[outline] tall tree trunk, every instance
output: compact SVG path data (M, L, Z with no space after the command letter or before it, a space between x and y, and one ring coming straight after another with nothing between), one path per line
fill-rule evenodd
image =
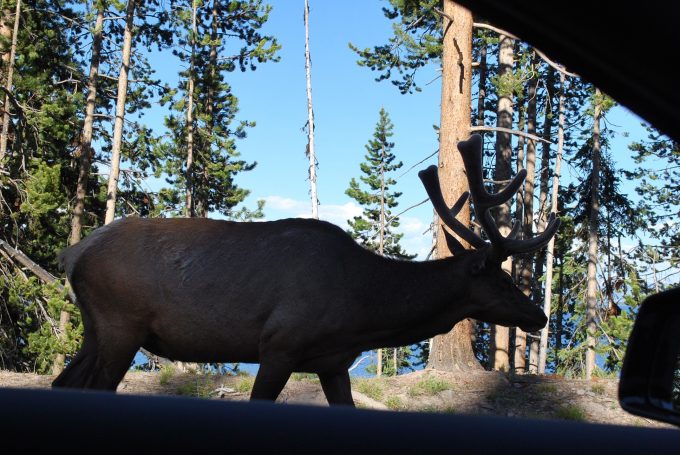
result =
M510 357L509 328L498 325L492 325L491 329L492 337L492 361L493 369L503 371L510 371ZM494 180L499 181L508 181L512 175L511 164L512 151L510 134L498 131L496 135L496 163ZM506 36L500 34L499 58L499 77L509 77L512 73L514 61L513 40ZM497 121L498 127L511 129L513 116L512 98L513 94L503 90L498 92ZM511 231L510 200L499 207L497 214L496 222L502 235L506 235ZM512 273L512 259L508 258L501 266L508 273Z
M316 164L316 159L314 137L314 119L312 97L311 74L311 61L309 43L309 1L305 0L304 11L305 39L305 58L306 84L308 119L307 118L308 128L308 136L307 153L309 160L310 193L312 209L312 217L318 220L318 206L317 187Z
M195 217L195 211L194 188L193 182L194 178L194 111L195 71L195 59L197 36L197 0L192 0L192 26L190 42L190 65L187 88L186 136L187 152L185 178L186 183L185 214L186 217Z
M134 14L137 0L128 0L126 12L126 23L125 27L121 61L121 66L119 74L117 91L116 114L114 124L113 139L111 155L111 168L109 176L107 194L105 220L105 224L110 223L115 217L116 202L120 168L121 151L127 95L133 36L133 28Z
M551 178L550 149L551 143L545 141L542 145L540 176L539 200L538 213L538 221L537 232L543 232L546 226L548 213L547 208L547 202L550 176ZM546 80L546 103L543 125L543 137L549 142L552 136L553 120L552 110L553 102L555 78L555 70L548 66ZM546 259L546 253L543 248L537 253L534 267L532 299L535 305L539 306L543 304L543 297L542 286L540 280L543 275L543 269ZM538 372L539 340L533 339L529 351L529 372L534 374Z
M601 95L600 89L595 89L595 97L593 135L592 162L590 205L588 232L588 261L587 274L586 317L587 338L586 343L586 364L585 379L591 379L595 366L596 323L597 285L596 277L598 256L599 189L600 159L600 145Z
M13 82L14 63L17 45L21 8L21 0L16 0L16 4L10 51L6 63L6 69L5 94L3 108L2 124L0 136L0 170L4 168L4 159L6 155L9 132L10 117L9 108L10 101L9 96L12 90ZM5 30L3 30L3 35L5 34Z
M13 23L12 18L13 14L9 2L4 2L3 0L0 20L0 35L3 39L3 41L11 43L12 37ZM6 80L6 74L10 57L11 49L3 47L0 51L0 74L3 80Z
M564 317L564 272L564 258L560 256L559 261L560 266L558 275L559 279L558 290L558 305L556 311L555 334L555 369L560 366L558 354L562 348L563 323Z
M214 116L215 112L217 94L215 89L218 78L218 50L220 11L220 0L213 0L211 11L211 27L209 61L209 74L210 80L205 99L206 123L205 121L206 136L212 138L216 125L216 121ZM200 217L207 217L209 209L208 195L206 191L200 191L198 194L194 193L195 207L195 216ZM208 183L208 167L204 165L200 175L201 181L200 188L206 189ZM201 145L207 148L212 146L210 142Z
M94 156L92 145L94 118L96 107L97 88L101 53L103 21L104 17L104 11L101 7L97 12L94 28L92 32L93 41L89 75L87 88L86 111L81 135L80 154L80 159L75 201L72 213L69 244L74 245L80 241L82 234L83 220L85 208L85 201L92 160ZM63 354L56 354L53 365L53 374L59 374L63 370L65 358ZM60 333L65 333L67 325L70 319L70 314L63 310L60 315Z
M439 176L444 197L451 205L468 188L462 161L456 147L457 142L468 139L470 132L471 113L472 45L472 16L470 11L449 0L444 0L444 14L443 23L444 31L442 61L442 81L439 167ZM473 323L467 319L457 324L450 333L434 337L431 344L428 362L428 367L449 371L457 371L481 368L472 348ZM437 235L436 245L437 257L442 258L450 255L441 225L436 225ZM470 220L469 207L465 206L457 216L464 225L468 225ZM456 20L453 25L448 18Z
M486 94L487 72L487 45L485 41L480 48L479 72L478 90L477 109L477 113L476 126L483 126L485 121L485 108Z
M558 193L561 169L561 162L564 143L565 105L565 74L560 71L560 86L558 112L558 144L554 177L553 179L551 201L551 213L557 213ZM547 317L550 319L551 309L553 272L555 235L550 240L547 246L546 257L546 268L545 295L543 307ZM548 345L549 328L549 324L541 330L538 363L538 374L544 374L546 365Z
M384 256L385 218L385 179L384 164L385 156L384 154L385 150L383 145L382 150L382 161L380 171L381 190L380 195L380 205L379 228L379 242L378 251L381 256ZM377 372L376 374L379 378L382 374L383 366L382 362L383 356L383 350L378 348L377 367Z
M527 239L532 237L533 225L533 208L535 179L536 141L528 138L526 152L526 166L527 176L524 183L522 202L523 208L523 218L517 218L523 220L523 238ZM538 79L533 75L527 84L527 134L536 135L536 117L537 89ZM519 288L527 297L531 297L532 267L531 255L526 255L518 262L517 267L519 274ZM526 359L527 337L525 332L518 328L516 329L515 372L526 372ZM538 63L537 57L533 54L531 64L532 74L536 74Z

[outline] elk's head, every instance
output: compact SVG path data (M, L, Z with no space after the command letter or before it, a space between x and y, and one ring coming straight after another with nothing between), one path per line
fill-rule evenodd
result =
M448 247L454 255L463 255L462 266L466 268L464 275L470 287L469 302L473 308L471 317L487 322L507 326L517 326L526 331L535 331L545 326L547 319L543 311L535 305L515 285L510 275L501 268L502 263L513 254L533 252L545 246L555 234L559 226L559 222L554 213L549 216L547 226L543 233L530 239L516 239L520 226L516 222L507 238L501 234L490 213L492 207L502 205L516 193L526 177L526 170L520 171L503 190L495 194L489 194L484 187L482 167L482 137L474 134L469 140L457 143L462 156L471 192L464 192L451 209L446 205L441 192L436 165L419 172L419 176L441 221L461 238L472 246L474 250L466 250L458 240L445 231ZM484 240L454 217L467 202L471 194L476 220L485 232L490 242Z

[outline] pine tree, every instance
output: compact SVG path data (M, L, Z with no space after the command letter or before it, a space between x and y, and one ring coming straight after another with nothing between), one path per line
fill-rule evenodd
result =
M381 108L372 139L366 145L365 161L359 165L363 175L359 177L360 183L353 177L345 193L364 208L362 215L348 221L350 235L365 247L383 256L400 259L411 259L416 256L405 253L399 243L403 235L393 232L399 225L399 218L392 215L391 210L397 207L401 193L390 190L397 182L389 175L403 166L401 162L395 162L396 157L392 151L395 144L388 139L393 136L393 125L385 109ZM383 362L383 350L379 348L376 372L378 376L385 374L397 374L400 368L409 367L408 354L404 349L393 348L386 354L392 358L392 362Z
M11 90L6 94L12 110L7 127L7 154L3 163L0 218L1 239L13 248L19 249L44 269L58 276L56 254L64 246L69 230L69 203L74 195L76 175L71 165L77 147L80 128L79 114L83 112L82 73L79 68L73 24L77 16L63 1L23 0L16 49L16 59L20 66L14 74ZM73 307L57 289L27 274L17 261L2 250L0 288L0 362L3 368L48 372L55 354L67 355L76 349L81 329L78 314L59 326L61 310L73 311ZM10 42L3 39L0 43L3 51Z
M385 256L396 258L410 258L414 257L405 253L399 243L404 234L397 234L392 231L400 226L398 217L392 217L391 210L396 207L401 193L390 190L397 182L389 175L402 166L402 162L395 162L396 157L392 151L395 143L388 141L393 135L393 125L385 109L381 108L373 136L366 146L365 162L360 164L360 168L363 174L359 179L367 189L362 189L362 185L353 177L345 193L364 208L362 215L348 221L350 228L350 234L362 245Z
M390 8L382 8L386 18L393 21L393 35L386 44L360 50L357 46L350 44L350 48L360 56L358 64L380 73L376 81L390 80L402 94L422 90L416 81L419 71L428 64L433 63L441 68L441 121L438 129L439 137L439 176L444 197L452 204L467 188L461 157L454 146L457 142L468 138L471 124L472 38L472 13L450 0L436 0L390 0ZM463 320L456 325L450 333L433 337L429 367L450 371L482 368L475 358L472 345L473 323L469 320ZM434 223L437 257L443 258L449 255L443 229L439 223ZM465 206L457 216L463 224L469 224L470 218L469 206Z
M184 0L176 2L176 25L178 46L174 52L187 69L181 73L182 83L165 101L172 101L173 114L166 118L166 126L170 131L171 138L157 148L157 153L165 162L164 171L173 187L162 190L161 197L165 206L174 206L174 213L185 213L190 216L206 216L210 212L218 212L233 218L261 216L262 202L254 212L245 209L235 212L235 208L250 192L237 186L233 178L240 172L252 170L257 165L240 159L235 140L246 138L248 128L255 126L255 122L245 121L235 122L239 102L226 80L227 74L236 70L255 70L258 63L277 60L276 53L280 47L274 37L261 34L260 29L268 19L271 7L263 5L261 0L234 1L226 5L216 0L209 4ZM238 52L230 55L229 50L235 44L240 45ZM182 204L179 192L186 194Z
M645 272L649 271L654 283L655 292L680 284L680 277L672 272L680 261L680 226L677 222L680 217L680 158L680 145L647 125L647 140L632 143L629 147L635 154L633 158L638 165L637 169L624 173L628 179L636 181L636 192L641 197L634 210L644 222L640 226L657 244L638 247L637 255Z

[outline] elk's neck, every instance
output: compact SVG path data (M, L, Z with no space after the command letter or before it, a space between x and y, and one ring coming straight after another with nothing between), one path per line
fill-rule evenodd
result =
M379 323L386 332L406 330L414 332L413 337L422 336L426 338L449 330L455 323L469 316L471 310L469 300L470 286L465 271L465 254L457 257L425 262L398 261L381 258L385 265L381 270L381 277L372 276L373 286L370 308L379 318Z

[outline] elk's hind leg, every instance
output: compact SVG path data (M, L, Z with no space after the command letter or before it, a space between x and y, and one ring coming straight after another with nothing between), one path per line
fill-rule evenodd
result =
M68 364L52 383L52 387L67 388L85 388L91 377L93 371L97 362L97 346L94 334L90 333L86 330L81 348L76 355Z
M330 373L328 372L318 374L324 393L330 405L345 405L355 407L351 391L351 385L348 370Z
M89 380L85 387L91 389L116 391L118 385L128 370L136 353L141 346L145 336L131 327L127 327L125 331L121 330L102 330L98 331L97 346L98 353L95 365Z

